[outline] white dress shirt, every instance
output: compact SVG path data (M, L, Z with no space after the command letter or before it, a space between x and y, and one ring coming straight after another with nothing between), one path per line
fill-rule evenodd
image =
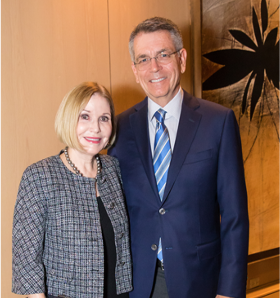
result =
M172 153L173 151L175 142L181 113L183 97L183 91L180 86L179 91L171 101L165 106L163 108L148 97L148 113L149 129L149 133L151 149L152 157L154 153L155 132L156 130L156 120L154 116L155 112L160 108L166 111L165 120L164 118L164 123L168 130L171 145Z

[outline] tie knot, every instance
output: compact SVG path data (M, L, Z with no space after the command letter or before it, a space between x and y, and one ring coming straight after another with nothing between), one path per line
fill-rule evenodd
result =
M159 109L159 110L155 112L154 116L158 122L163 123L165 117L166 111L162 110L164 109Z

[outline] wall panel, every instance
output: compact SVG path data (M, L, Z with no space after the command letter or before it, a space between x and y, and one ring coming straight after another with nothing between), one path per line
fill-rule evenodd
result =
M30 164L50 155L57 154L63 146L57 139L54 130L54 120L57 109L64 95L77 84L89 80L98 81L110 89L108 33L107 2L102 0L82 0L78 1L70 0L50 0L46 1L28 0L2 0L2 128L2 237L2 298L17 297L11 293L11 239L13 211L18 187L23 170Z

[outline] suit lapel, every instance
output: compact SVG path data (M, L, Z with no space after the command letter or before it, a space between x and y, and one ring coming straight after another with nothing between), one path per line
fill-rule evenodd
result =
M165 201L174 183L188 153L200 123L201 115L194 110L199 107L199 103L196 99L185 92L183 101L182 108L176 139L169 170L168 177L162 202Z
M130 115L130 122L135 138L140 157L145 170L147 176L153 190L155 194L160 200L153 168L153 164L150 146L149 136L148 121L148 109L147 98L142 102L136 106L136 112Z

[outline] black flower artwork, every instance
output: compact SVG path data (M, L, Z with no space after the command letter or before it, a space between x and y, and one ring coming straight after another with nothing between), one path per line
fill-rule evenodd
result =
M244 78L251 73L244 90L241 109L243 115L247 107L250 103L250 121L251 121L257 104L260 100L266 75L271 84L273 84L275 88L279 89L279 40L277 41L278 27L273 29L265 36L268 25L268 11L266 1L262 0L261 5L261 29L260 27L255 9L253 7L252 20L255 38L257 44L245 33L239 30L228 30L234 39L251 50L235 49L227 49L215 51L203 55L206 59L224 66L203 82L203 91L219 89L236 83ZM248 96L249 87L253 81L251 100L250 102Z

